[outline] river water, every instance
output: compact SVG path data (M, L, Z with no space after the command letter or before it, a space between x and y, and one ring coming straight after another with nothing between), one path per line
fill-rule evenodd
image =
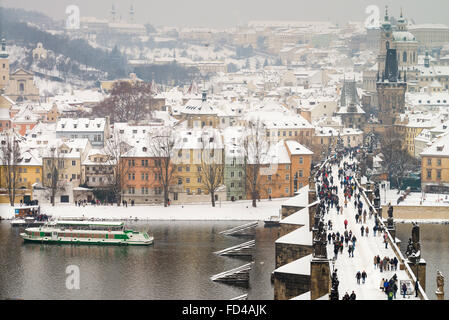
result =
M169 221L131 222L127 224L130 228L141 231L149 231L155 238L154 246L145 247L91 246L51 245L24 243L18 233L23 229L11 228L9 222L1 221L0 229L0 299L167 299L173 300L190 299L212 300L221 299L227 300L248 292L248 300L260 299L265 300L273 299L273 288L269 277L274 268L274 242L277 237L277 228L264 228L262 221L257 228L255 237L256 243L253 258L254 263L251 271L249 289L211 281L210 276L240 266L251 261L239 258L217 256L213 252L251 240L251 238L219 235L219 232L246 223L241 221ZM69 276L66 269L70 264L79 267L80 275L80 289L67 290L66 281Z
M248 241L249 238L219 235L219 232L246 223L239 221L226 222L220 221L169 221L135 222L128 223L129 227L142 231L148 231L156 237L153 247L86 246L24 244L19 235L20 229L11 228L9 222L1 221L0 229L0 299L10 298L33 299L197 299L204 300L229 299L248 292L248 300L273 300L273 288L270 281L270 275L274 268L274 242L277 237L278 228L264 228L261 222L256 229L256 245L253 258L255 262L251 271L249 289L211 281L210 276L243 265L250 260L217 256L213 252ZM435 299L436 281L436 270L440 270L449 280L449 225L435 224L420 224L423 257L427 263L426 291L430 299ZM70 265L78 266L80 271L80 290L70 290L66 288L66 268ZM405 252L407 241L411 234L412 224L397 223L397 237L402 240L401 251ZM449 289L446 281L446 299L449 299Z
M449 275L449 225L445 224L420 224L420 238L422 257L427 262L426 271L426 292L430 300L436 300L436 278L437 270L441 271L445 277L445 300L449 300L449 287L448 283ZM400 250L405 255L408 240L411 236L412 224L404 223L396 223L396 237L401 240Z

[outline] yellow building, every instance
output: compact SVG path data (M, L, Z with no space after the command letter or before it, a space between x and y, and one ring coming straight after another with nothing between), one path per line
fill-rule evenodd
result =
M403 146L411 156L415 157L415 138L425 129L430 129L435 127L438 123L438 119L433 119L430 117L421 116L417 115L400 115L400 119L395 123L394 128L395 132L403 139Z
M46 154L44 154L42 158L43 172L43 184L45 187L49 187L51 183L51 168L57 164L57 167L59 171L59 183L71 184L74 188L80 186L82 175L82 163L91 149L90 143L88 139L74 139L60 142L50 147ZM58 145L56 149L55 145Z
M120 79L109 81L101 81L100 86L103 92L111 92L115 84L121 82L125 82L134 83L138 81L143 81L137 77L135 73L130 73L129 78Z
M204 183L205 176L201 172L208 166L202 165L204 158L209 163L215 163L219 165L223 164L222 174L224 170L224 150L221 136L218 130L210 128L203 130L193 130L180 132L180 136L179 143L175 146L172 161L176 167L174 183L180 191L174 194L174 201L185 202L195 202L210 201L209 193ZM223 188L224 195L220 195L220 199L226 200L226 189Z
M19 159L16 170L16 193L15 204L21 201L26 202L32 200L32 188L34 183L42 183L42 160L37 155L28 151L23 153ZM2 165L0 168L1 173L0 176L0 189L2 189L0 195L0 203L9 203L9 200L5 176L6 172L6 166Z
M423 191L431 193L445 193L449 192L449 134L445 134L434 142L433 144L421 152L421 185Z

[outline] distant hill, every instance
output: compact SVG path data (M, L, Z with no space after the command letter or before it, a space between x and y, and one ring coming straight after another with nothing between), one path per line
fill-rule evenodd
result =
M125 76L127 74L126 69L126 59L117 49L110 52L90 46L84 39L70 39L66 36L54 35L29 25L30 22L39 25L54 25L55 23L52 19L40 13L33 12L17 9L12 9L0 7L0 32L6 39L25 46L36 46L38 42L43 43L45 48L53 51L54 53L63 55L82 64L107 72L108 78L112 79ZM28 23L24 22L29 17Z

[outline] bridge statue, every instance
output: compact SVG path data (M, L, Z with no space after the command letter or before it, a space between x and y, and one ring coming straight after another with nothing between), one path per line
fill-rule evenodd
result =
M389 218L393 218L393 205L392 207L390 202L389 204L388 211L388 216Z
M443 293L444 295L444 277L440 271L438 269L437 274L436 280L437 284L437 293Z
M376 198L380 198L380 194L379 185L376 181L374 193Z
M313 241L314 257L315 258L327 259L327 235L323 220L321 218L320 221L318 225L318 230Z
M420 261L421 255L419 237L419 226L417 223L413 222L412 233L412 238L409 239L409 245L408 243L406 254L409 259L412 263L416 263Z
M339 300L339 294L338 290L339 282L337 274L337 269L335 269L332 274L331 279L331 285L330 300Z

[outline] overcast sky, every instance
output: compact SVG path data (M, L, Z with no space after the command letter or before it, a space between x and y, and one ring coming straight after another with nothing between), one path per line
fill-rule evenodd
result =
M116 9L123 19L127 19L130 6L133 3L135 10L135 20L140 23L148 22L156 26L201 26L221 28L245 24L251 20L327 20L339 23L344 23L351 20L364 21L369 16L365 11L368 5L377 5L380 9L382 18L384 11L384 6L388 5L393 16L399 16L401 5L403 8L405 17L414 19L415 23L440 23L449 24L449 0L443 0L286 0L147 0L0 0L0 6L21 8L40 11L56 19L64 19L66 6L73 4L79 6L81 16L95 16L99 18L109 18L112 4L115 4Z

